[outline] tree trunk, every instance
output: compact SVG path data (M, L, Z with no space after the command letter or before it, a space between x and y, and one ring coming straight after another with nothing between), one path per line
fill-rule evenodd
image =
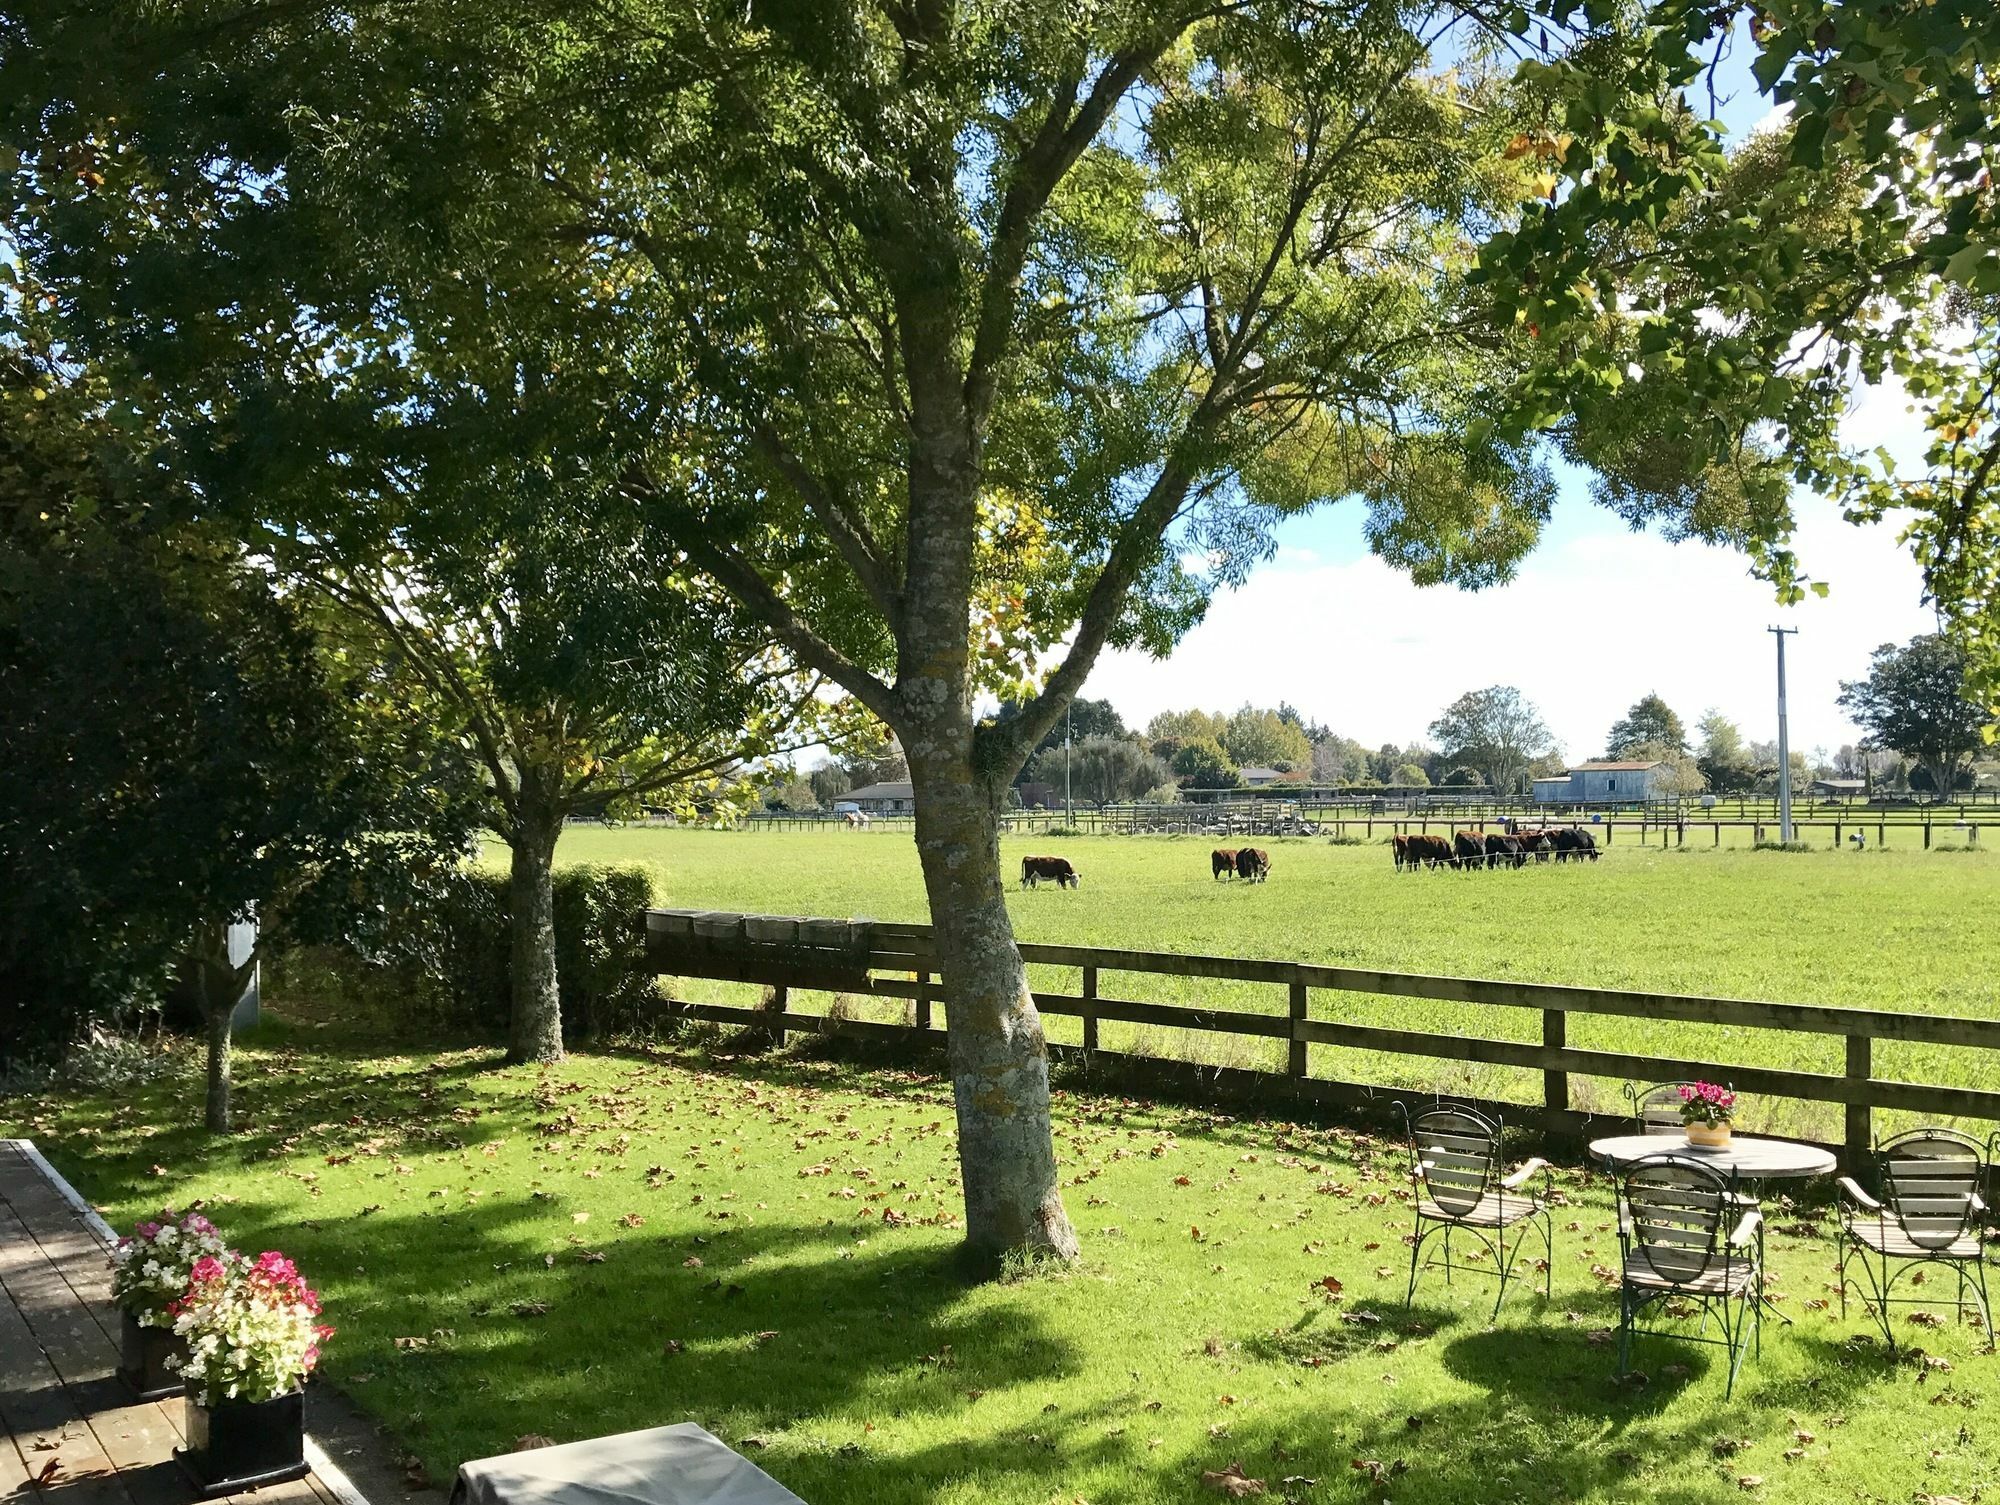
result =
M510 834L511 852L509 903L511 999L509 1061L555 1063L565 1058L557 977L552 884L553 856L562 825L560 810L536 787L540 780L524 771L519 791L518 814Z
M1061 1200L1052 1139L1046 1043L1006 908L998 848L997 798L968 764L912 760L917 838L943 979L968 1244L989 1255L1016 1250L1068 1260L1077 1257L1079 1247Z
M210 1132L225 1133L231 1130L231 1032L233 1008L229 1003L210 1008L205 998L204 1007L207 1042L207 1075L205 1113L205 1125Z
M232 1028L235 1009L256 966L256 949L239 967L229 961L228 926L226 922L201 925L180 964L181 984L192 992L204 1024L207 1059L205 1126L210 1132L227 1133L232 1127L231 1098Z

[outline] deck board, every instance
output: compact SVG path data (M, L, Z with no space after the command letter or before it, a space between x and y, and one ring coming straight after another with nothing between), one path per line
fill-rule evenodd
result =
M196 1496L171 1456L183 1439L184 1413L180 1399L138 1403L116 1376L122 1320L111 1302L109 1254L95 1230L15 1142L0 1140L0 1505L193 1505ZM219 1505L339 1505L339 1496L311 1474L301 1480L223 1499ZM35 1481L52 1459L61 1465L45 1484Z

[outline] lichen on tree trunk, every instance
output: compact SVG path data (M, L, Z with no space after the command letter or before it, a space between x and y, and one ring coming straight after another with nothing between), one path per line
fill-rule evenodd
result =
M1046 1042L1007 911L999 862L997 800L969 767L912 763L917 839L943 978L968 1244L987 1254L1018 1251L1068 1260L1078 1256L1078 1243L1063 1206L1052 1140Z
M535 778L523 775L516 818L509 836L511 851L509 903L511 999L509 1061L555 1063L565 1058L556 964L552 876L554 852L563 820L553 801L542 798Z

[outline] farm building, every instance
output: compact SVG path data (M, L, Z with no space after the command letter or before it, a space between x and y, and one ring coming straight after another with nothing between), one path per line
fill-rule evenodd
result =
M852 791L840 797L843 803L852 803L861 811L870 815L904 815L914 813L913 783L907 781L872 784Z
M1653 785L1662 764L1657 761L1623 761L1608 760L1582 763L1568 770L1565 776L1534 779L1532 799L1539 803L1623 803L1644 801L1655 797Z
M1262 787L1279 781L1283 776L1278 769L1261 766L1245 766L1240 769L1240 774L1243 784L1248 787Z
M1868 793L1866 780L1860 779L1826 778L1813 780L1808 789L1812 795L1822 798L1851 799L1864 797Z

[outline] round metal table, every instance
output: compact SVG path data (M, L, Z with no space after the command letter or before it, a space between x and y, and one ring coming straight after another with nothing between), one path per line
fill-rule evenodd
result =
M1728 1146L1721 1148L1698 1147L1673 1134L1613 1136L1593 1141L1588 1148L1592 1158L1613 1169L1622 1169L1645 1157L1669 1154L1712 1166L1721 1174L1752 1182L1809 1178L1833 1172L1838 1165L1834 1153L1816 1146L1793 1141L1733 1134Z
M1718 1148L1697 1147L1678 1135L1662 1134L1613 1136L1593 1141L1588 1148L1593 1159L1613 1170L1624 1169L1647 1157L1664 1154L1713 1167L1718 1172L1745 1182L1804 1179L1833 1172L1838 1164L1833 1152L1795 1141L1732 1134L1729 1146ZM1788 1326L1792 1320L1777 1309L1760 1290L1758 1304ZM1760 1260L1763 1244L1763 1228L1758 1229Z

